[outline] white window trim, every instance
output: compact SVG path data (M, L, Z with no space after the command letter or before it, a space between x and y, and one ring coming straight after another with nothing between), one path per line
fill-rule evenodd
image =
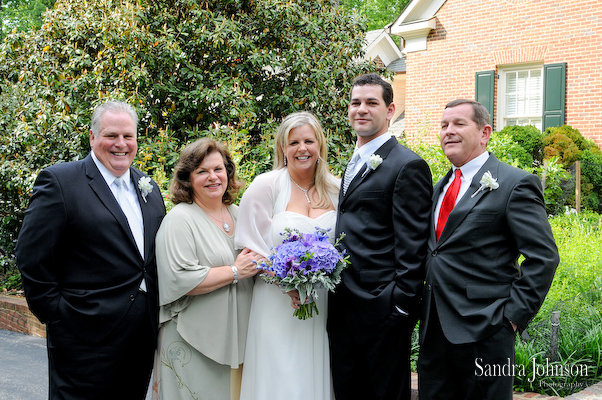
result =
M509 73L539 69L541 69L542 79L542 102L543 100L543 62L539 62L537 63L519 64L515 64L502 66L498 66L499 82L498 80L497 106L496 124L499 131L505 127L506 109L506 75ZM540 112L539 117L543 120L543 108Z

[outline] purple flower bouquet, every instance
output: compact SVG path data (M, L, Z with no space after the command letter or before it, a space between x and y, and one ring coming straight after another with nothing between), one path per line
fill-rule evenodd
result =
M339 252L336 248L345 234L342 234L333 245L328 238L328 230L316 228L316 233L302 234L297 230L287 229L280 235L284 236L284 241L273 250L273 254L268 257L268 261L261 262L258 268L268 272L261 277L267 282L277 284L286 292L296 289L299 293L301 300L301 307L292 314L302 320L312 317L314 311L319 314L318 309L314 301L317 297L316 289L323 286L327 291L334 292L335 287L341 282L341 273L349 263L349 257L345 251Z

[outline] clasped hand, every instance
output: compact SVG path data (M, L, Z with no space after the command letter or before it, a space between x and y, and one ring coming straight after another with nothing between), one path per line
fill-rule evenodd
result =
M257 274L259 270L257 268L257 264L266 259L262 255L251 250L245 247L239 254L236 259L233 265L236 266L238 270L239 280L251 277Z

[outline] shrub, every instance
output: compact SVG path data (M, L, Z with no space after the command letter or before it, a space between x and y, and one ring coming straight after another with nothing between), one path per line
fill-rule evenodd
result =
M602 155L600 148L592 141L584 138L578 130L566 125L558 127L547 128L543 135L542 142L544 149L544 158L558 156L565 167L568 167L576 161L581 159L583 151L589 150L592 154Z
M356 63L362 52L366 24L356 16L334 9L329 0L302 0L291 2L264 0L253 1L145 0L130 2L123 0L59 0L50 12L46 13L41 29L8 34L0 46L0 248L11 255L35 177L39 170L52 164L82 158L89 152L88 135L92 110L107 99L124 100L135 106L140 117L139 132L141 150L135 164L159 181L165 190L180 149L198 137L210 135L228 143L236 155L243 178L248 181L271 166L270 138L282 117L292 112L304 110L314 112L322 123L330 144L329 160L337 173L342 170L355 140L344 113L352 80L358 74L377 70L373 63Z
M577 130L565 125L560 127L548 128L544 134L542 143L545 147L544 151L546 159L557 158L567 170L572 171L573 177L562 184L564 188L561 194L557 188L554 194L555 205L549 204L551 212L556 213L560 211L566 206L576 207L575 191L576 183L574 162L581 161L581 207L596 211L602 211L602 151L593 141L586 139Z
M553 127L547 128L544 134L544 137L550 134L561 134L565 136L571 140L577 146L579 150L584 150L590 147L592 143L583 137L579 131L567 125L564 125L559 127Z
M563 213L565 211L566 203L563 199L567 197L566 190L565 192L566 185L563 185L571 176L569 172L564 169L559 161L558 157L551 157L547 162L535 168L535 171L542 181L545 174L544 199L547 213L550 215L555 215ZM573 186L571 190L575 190Z
M541 162L543 158L543 154L542 150L543 146L542 138L542 134L539 129L534 126L507 126L498 133L503 134L511 135L513 141L520 145L526 152L530 154L533 160L537 163Z
M560 132L555 132L553 131L546 134L543 139L544 151L544 158L557 157L559 158L565 168L568 167L581 157L581 151L572 139L568 136Z
M533 158L530 153L517 142L514 139L510 133L506 132L492 132L492 134L488 146L488 150L496 156L501 161L525 170L531 171L533 167Z
M602 152L597 148L589 148L583 151L581 159L582 189L582 203L583 207L600 212L602 212L602 205L600 200L602 199Z
M426 161L430 168L432 176L433 184L434 184L444 177L451 167L451 164L443 152L439 144L430 143L428 140L429 134L429 115L425 115L423 121L421 121L418 131L416 133L412 134L406 132L399 140L400 143L416 153Z

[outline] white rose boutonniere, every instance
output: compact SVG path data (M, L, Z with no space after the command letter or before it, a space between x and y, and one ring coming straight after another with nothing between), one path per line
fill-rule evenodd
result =
M362 177L365 176L371 169L372 171L376 170L383 161L380 155L374 154L372 154L369 158L367 164L367 168L362 175Z
M145 203L148 202L146 198L148 194L152 192L153 188L150 182L151 182L151 178L149 177L144 176L139 179L138 183L138 187L142 195L143 199Z
M486 189L489 189L489 191L496 190L499 186L498 182L497 184L497 179L493 178L489 170L488 172L484 173L480 181L481 186L480 187L476 192L472 194L471 199L475 196L480 192Z

